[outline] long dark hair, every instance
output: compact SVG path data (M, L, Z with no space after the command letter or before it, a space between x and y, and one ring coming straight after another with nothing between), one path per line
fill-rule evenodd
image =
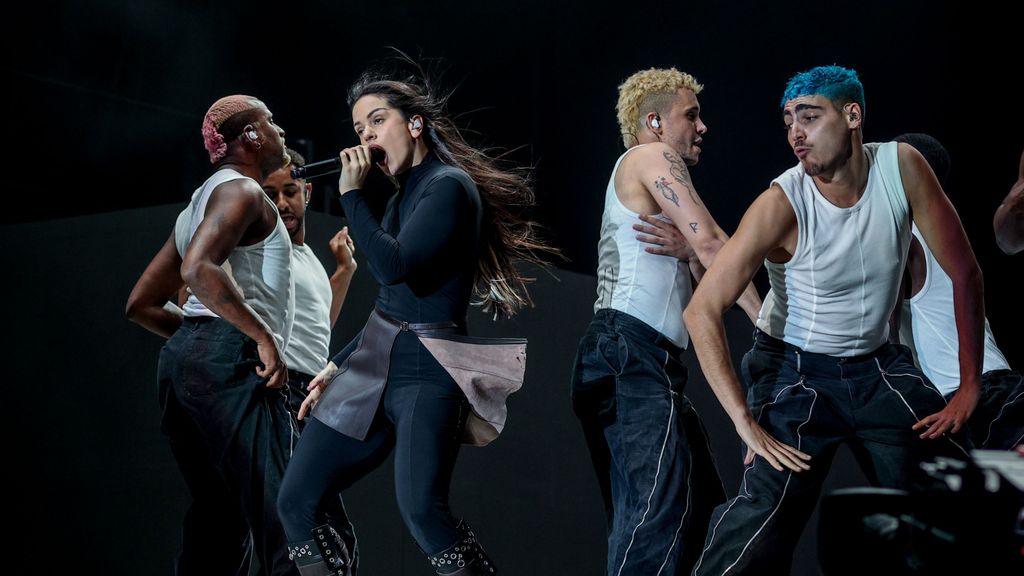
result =
M399 55L396 59L414 70L411 75L400 76L383 68L366 70L348 89L347 103L350 109L362 96L373 95L383 98L389 105L402 113L407 120L418 114L424 119L427 146L442 162L465 171L475 183L480 193L485 212L482 221L483 252L478 260L474 282L475 305L480 305L485 312L506 318L513 316L523 305L533 305L525 284L533 280L524 276L516 269L516 263L522 261L544 266L547 262L538 255L544 253L560 256L560 252L543 241L537 234L539 225L525 217L524 212L536 202L530 182L529 169L518 167L503 167L487 151L469 145L446 110L451 93L438 91L424 69L410 57L396 49Z

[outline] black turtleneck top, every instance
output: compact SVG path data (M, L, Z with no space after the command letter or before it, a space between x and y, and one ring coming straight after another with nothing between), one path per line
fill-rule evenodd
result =
M364 197L371 191L353 190L340 197L355 244L371 273L381 286L376 306L393 318L411 323L452 321L465 327L467 309L471 296L476 265L479 255L482 210L479 192L469 175L460 169L445 165L432 152L420 163L399 176L400 189L390 201L380 221L376 219Z

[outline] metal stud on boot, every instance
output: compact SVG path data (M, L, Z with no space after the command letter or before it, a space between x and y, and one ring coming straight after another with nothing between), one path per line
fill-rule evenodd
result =
M445 576L489 576L498 574L494 564L484 552L471 529L466 525L464 521L460 521L458 528L463 535L462 539L453 546L446 550L429 558L438 575Z
M316 527L312 531L314 540L320 552L324 562L332 569L337 576L348 576L351 562L349 551L339 535L329 524Z
M295 563L299 573L303 576L335 576L336 573L332 571L323 561L323 559L313 540L308 540L288 545L289 557Z
M349 576L350 557L347 548L336 531L328 525L324 525L312 529L313 539L288 545L289 556L295 563L301 576Z

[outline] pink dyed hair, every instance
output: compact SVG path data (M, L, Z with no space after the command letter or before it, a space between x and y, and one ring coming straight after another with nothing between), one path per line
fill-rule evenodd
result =
M234 115L260 106L260 101L253 97L245 95L230 95L217 100L208 110L203 120L202 131L205 147L209 155L211 163L215 163L226 155L227 146L222 134L218 131L223 122Z

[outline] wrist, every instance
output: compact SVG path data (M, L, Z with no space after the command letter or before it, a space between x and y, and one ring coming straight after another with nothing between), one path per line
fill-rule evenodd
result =
M270 345L274 345L276 348L276 340L272 332L270 332L268 328L263 328L256 334L258 335L253 336L253 340L259 345L263 346Z
M358 265L353 259L352 261L344 264L340 263L339 262L331 279L350 277L356 270Z
M749 428L756 424L756 419L744 402L742 405L738 405L726 410L727 415L733 423L736 429Z
M958 389L969 390L980 390L981 388L980 378L977 379L973 378L961 378L961 383Z

